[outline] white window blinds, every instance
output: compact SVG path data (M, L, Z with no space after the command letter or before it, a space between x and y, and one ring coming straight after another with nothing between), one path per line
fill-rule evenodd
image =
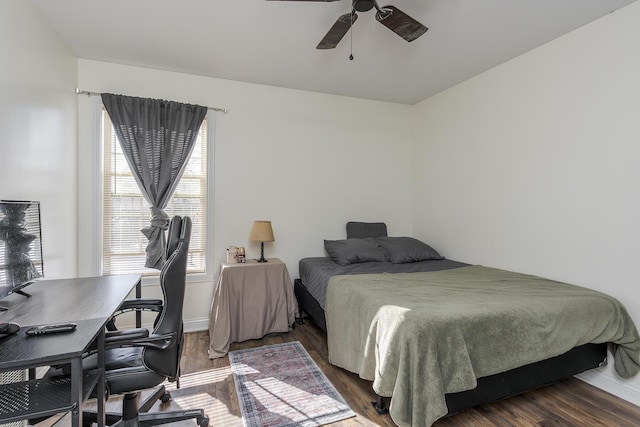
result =
M102 274L140 273L144 275L159 275L159 270L144 268L147 240L140 230L149 224L150 206L143 197L130 170L117 139L107 112L102 110L104 159L103 174L103 229ZM205 273L206 228L207 140L207 123L206 118L203 122L190 158L183 175L165 211L171 217L175 215L190 216L193 223L189 250L188 273Z

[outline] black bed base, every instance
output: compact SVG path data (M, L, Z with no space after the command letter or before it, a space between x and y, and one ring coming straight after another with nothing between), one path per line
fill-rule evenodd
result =
M468 408L510 397L572 376L590 369L606 365L607 357L607 344L586 344L575 348L562 355L530 364L501 373L485 377L478 378L476 389L455 393L445 394L448 411L448 415L460 412ZM294 283L294 290L299 306L300 316L305 312L326 334L326 321L323 309L302 283L299 278ZM383 400L379 397L375 404L376 408L381 414L387 410L383 405Z
M311 295L307 289L302 283L300 279L296 279L294 282L294 291L298 306L301 319L304 312L311 318L316 325L326 333L326 323L324 310L315 298Z
M586 344L575 348L564 354L520 367L501 373L477 379L477 387L471 390L455 393L445 394L448 411L448 415L456 413L468 408L503 399L546 385L571 377L587 370L606 365L607 355L607 344Z

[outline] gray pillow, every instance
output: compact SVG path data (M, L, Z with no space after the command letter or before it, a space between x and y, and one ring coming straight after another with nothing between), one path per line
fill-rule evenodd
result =
M387 236L387 231L386 224L382 222L371 223L369 222L363 222L351 221L346 224L347 239L352 238L367 238L369 237L374 238L379 237L383 237Z
M429 260L440 260L444 258L434 249L425 243L410 237L379 237L374 240L387 252L387 256L389 261L396 264L414 262Z
M362 239L356 238L344 240L324 240L325 249L333 261L341 265L347 265L355 263L370 262L381 262L386 261L386 252L371 238Z

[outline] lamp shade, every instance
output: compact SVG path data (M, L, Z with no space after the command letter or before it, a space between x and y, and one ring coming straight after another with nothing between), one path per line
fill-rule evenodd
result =
M271 221L258 220L253 222L253 225L249 237L249 241L256 242L271 242L275 241L275 240L272 228Z

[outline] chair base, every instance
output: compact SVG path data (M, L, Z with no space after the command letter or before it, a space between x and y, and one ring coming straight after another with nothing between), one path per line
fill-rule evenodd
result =
M197 423L200 427L207 427L209 423L209 419L204 413L203 409L195 409L148 413L158 399L165 403L171 400L170 396L163 386L158 386L150 396L145 399L141 405L137 405L141 394L139 392L124 394L122 408L122 414L112 413L105 414L105 424L110 426L125 427L150 426L167 424L185 420L195 419ZM93 423L97 423L97 414L94 412L83 412L83 427L90 427Z

